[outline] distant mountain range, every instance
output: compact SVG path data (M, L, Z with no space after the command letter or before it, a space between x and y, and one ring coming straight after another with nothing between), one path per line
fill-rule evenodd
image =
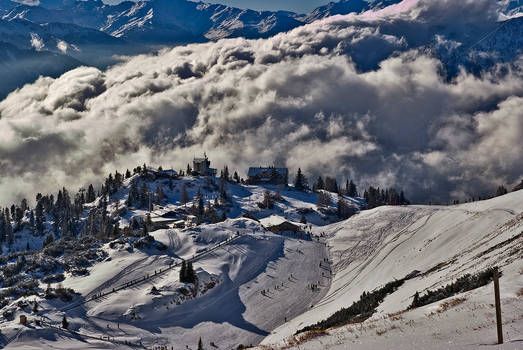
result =
M116 56L148 52L160 45L176 45L235 37L256 38L265 38L332 15L354 13L385 7L402 1L400 0L344 0L319 7L307 15L284 11L257 11L207 3L178 0L125 1L116 5L108 5L99 0L0 0L0 44L10 48L0 51L0 72L18 78L5 80L0 90L0 98L13 89L42 75L58 75L75 66L83 64L103 67L116 62ZM504 1L506 13L510 15L521 12L522 1ZM35 59L39 64L28 63Z

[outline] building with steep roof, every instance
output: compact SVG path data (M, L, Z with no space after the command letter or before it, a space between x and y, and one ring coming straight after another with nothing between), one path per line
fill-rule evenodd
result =
M260 185L260 184L287 185L288 183L288 168L264 167L250 167L248 172L248 176L247 183Z

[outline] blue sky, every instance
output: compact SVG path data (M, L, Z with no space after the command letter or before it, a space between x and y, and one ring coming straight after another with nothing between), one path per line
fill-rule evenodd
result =
M306 13L321 5L328 3L329 0L203 0L201 1L212 3L220 3L239 8L246 8L258 10L287 10L300 13ZM115 4L116 3L122 2L122 0L104 0L105 3ZM336 2L337 0L330 0Z

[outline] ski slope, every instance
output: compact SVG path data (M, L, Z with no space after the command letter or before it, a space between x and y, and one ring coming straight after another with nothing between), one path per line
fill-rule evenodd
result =
M64 331L49 330L44 327L11 325L11 334L21 331L10 339L6 349L107 348L118 348L123 345L92 339L105 337L117 342L131 342L135 344L177 346L196 346L200 335L207 345L211 342L221 348L231 348L243 344L257 344L275 328L309 309L325 295L330 282L319 262L328 256L324 243L273 234L252 219L240 218L184 230L168 229L155 231L150 234L169 247L168 252L140 251L129 252L126 246L111 248L107 245L108 258L91 269L89 276L67 278L63 284L80 292L87 301L71 309L68 304L55 300L39 300L41 308L51 311L45 313L45 321L58 326L65 312L71 329L83 335L75 337ZM132 280L139 280L148 274L152 276L155 270L165 269L182 258L189 259L202 252L208 252L193 262L200 281L200 287L212 281L217 285L203 292L201 288L196 297L183 301L179 305L179 288L185 286L178 280L179 268L174 268L143 283L111 293L112 289ZM216 242L233 237L230 242L214 250ZM314 291L306 287L312 280L320 286ZM101 292L104 296L92 300L92 296ZM151 292L153 285L159 292Z
M429 206L381 207L363 212L345 221L316 228L316 232L325 232L334 266L334 276L329 292L314 308L273 331L261 344L278 347L292 342L292 336L297 330L326 318L343 307L347 307L359 298L363 291L371 291L394 279L399 279L416 270L421 272L419 276L408 280L395 292L387 297L372 318L362 324L340 327L296 346L302 349L374 349L378 348L399 349L462 349L488 348L496 343L493 288L491 284L448 299L466 298L455 302L459 306L447 308L441 305L449 299L402 313L411 304L414 293L444 286L466 273L475 273L497 264L504 275L500 278L505 341L504 349L522 349L523 343L523 190L489 200L453 206Z

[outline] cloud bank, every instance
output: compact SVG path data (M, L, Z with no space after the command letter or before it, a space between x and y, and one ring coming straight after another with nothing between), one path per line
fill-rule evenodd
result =
M311 179L319 174L336 175L339 180L352 178L362 185L396 186L405 189L408 197L422 202L491 194L499 184L515 184L523 174L521 143L523 136L523 59L497 66L477 77L462 70L451 82L444 77L444 64L421 47L414 47L420 33L429 36L430 28L444 24L449 32L464 25L483 25L496 15L490 1L438 1L412 3L406 12L394 12L378 16L335 16L265 40L226 39L213 43L190 45L132 58L105 71L83 67L68 72L56 79L43 77L13 93L0 103L0 202L4 205L24 197L32 200L37 192L54 192L63 185L75 190L88 183L100 181L108 173L145 163L178 169L206 151L214 166L228 165L244 176L249 165L287 165L293 173L300 166ZM438 33L437 41L445 40L442 33Z

